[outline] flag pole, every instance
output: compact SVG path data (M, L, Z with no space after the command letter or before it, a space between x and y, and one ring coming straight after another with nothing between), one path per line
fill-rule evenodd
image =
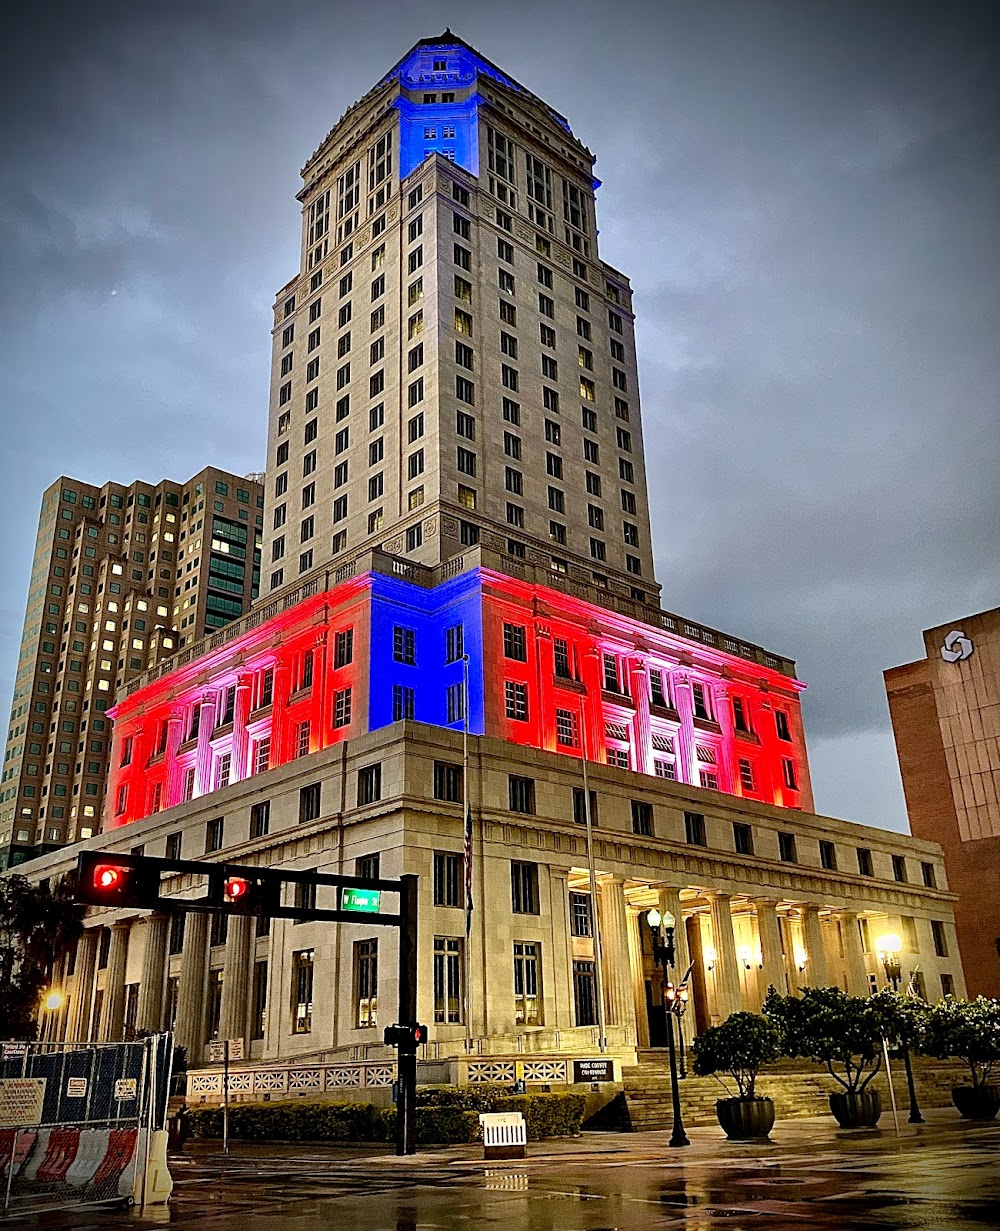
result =
M597 1010L599 1039L598 1044L599 1052L603 1054L607 1049L606 1024L602 962L602 936L598 898L598 886L592 839L592 818L587 763L588 755L587 724L584 700L581 704L581 750L587 854L591 900L591 910L595 963Z
M469 777L469 654L463 654L463 739L462 746L463 768L463 837L466 922L466 1001L467 1037L471 1041L474 1035L473 1024L473 976L472 953L470 941L473 904L472 890L473 886L472 864L473 850L473 840Z

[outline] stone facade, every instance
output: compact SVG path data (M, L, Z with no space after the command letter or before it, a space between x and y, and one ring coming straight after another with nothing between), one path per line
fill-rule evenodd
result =
M994 609L923 632L927 658L886 671L885 680L911 830L918 837L940 843L944 849L950 884L959 897L955 919L970 993L1000 996L1000 911L995 886L1000 868L1000 610Z
M462 805L441 766L462 774L462 736L446 729L408 722L373 732L97 837L89 847L289 869L419 878L419 1017L431 1027L431 1056L594 1053L597 1042L592 909L584 827L576 823L573 792L582 786L580 761L486 737L471 737L469 791L474 820L472 923L466 938L461 866L463 847ZM883 930L899 931L908 942L903 974L918 970L927 996L965 989L953 929L953 905L939 848L917 839L594 764L588 770L597 823L594 833L608 1039L614 1055L629 1059L637 1046L662 1043L662 984L653 966L646 912L653 906L678 918L678 967L692 963L693 1006L684 1023L688 1035L740 1008L758 1009L769 983L783 989L828 981L860 995L885 982L873 951ZM395 932L359 924L229 921L228 931L203 913L169 917L140 911L95 912L64 981L68 997L62 1020L69 1038L111 1037L171 1025L196 1066L209 1038L243 1037L251 1057L272 1061L380 1059L382 1026L396 1020ZM69 851L32 863L32 878L57 877L73 865ZM944 929L950 956L935 955L933 931ZM857 848L870 852L871 876L858 873ZM304 794L318 787L318 814L303 809ZM904 860L908 881L894 879L894 856ZM922 865L932 867L935 890L923 884ZM179 878L177 894L193 892Z

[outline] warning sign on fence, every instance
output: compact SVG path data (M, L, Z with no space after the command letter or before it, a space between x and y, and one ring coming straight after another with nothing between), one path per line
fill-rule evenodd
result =
M135 1100L137 1093L137 1080L133 1078L115 1080L114 1096L117 1101L126 1101Z
M86 1096L88 1085L88 1079L84 1077L72 1077L68 1079L66 1089L66 1097L71 1098L82 1098Z
M0 1128L8 1128L41 1123L47 1078L7 1078L0 1080Z

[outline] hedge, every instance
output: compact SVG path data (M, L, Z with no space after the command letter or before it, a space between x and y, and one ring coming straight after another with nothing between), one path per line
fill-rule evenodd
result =
M420 1092L416 1114L416 1136L420 1144L462 1144L474 1142L480 1137L479 1111L521 1112L525 1118L528 1140L580 1134L586 1100L582 1094L566 1093L511 1095L501 1088L485 1091L461 1088ZM229 1109L229 1134L236 1141L388 1142L394 1139L396 1108L364 1104L281 1102L275 1103L236 1104ZM200 1138L220 1138L222 1134L222 1110L214 1107L190 1110L191 1135Z

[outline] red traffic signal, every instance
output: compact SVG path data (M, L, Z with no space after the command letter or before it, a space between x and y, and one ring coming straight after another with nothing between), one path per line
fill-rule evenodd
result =
M408 1026L395 1025L386 1027L384 1031L384 1041L387 1046L393 1046L402 1051L415 1052L418 1046L428 1041L428 1034L427 1027L421 1023Z
M224 898L227 904L234 904L246 899L250 892L251 885L245 877L231 876L224 881Z
M95 852L82 852L79 861L76 897L81 901L96 906L152 908L157 906L160 894L160 874L155 862L128 855L111 855Z

